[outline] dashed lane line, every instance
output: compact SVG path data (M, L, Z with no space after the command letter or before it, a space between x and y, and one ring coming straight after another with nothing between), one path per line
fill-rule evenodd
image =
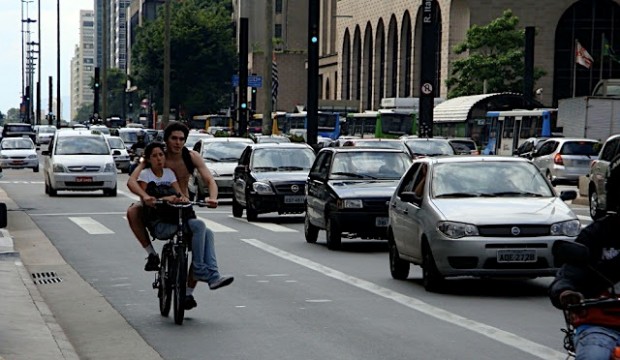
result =
M90 217L69 217L69 219L91 235L114 234L114 232L95 220Z

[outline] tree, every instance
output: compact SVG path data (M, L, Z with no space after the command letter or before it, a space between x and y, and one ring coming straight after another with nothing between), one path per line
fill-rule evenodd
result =
M115 116L120 116L124 114L125 92L127 81L127 76L123 70L116 68L109 68L106 73L107 82L106 83L108 95L107 111L108 117ZM94 92L94 77L92 77L89 85ZM94 110L93 106L91 104L91 116Z
M6 120L7 122L11 122L20 121L20 110L17 108L11 108L7 111Z
M91 118L93 114L93 104L91 103L83 103L78 109L75 116L74 115L73 121L78 122L82 122L89 121Z
M519 20L510 10L505 10L501 17L484 26L473 25L467 32L465 41L455 46L454 50L456 54L468 53L468 56L453 62L452 76L445 80L449 90L447 98L483 93L485 79L487 84L487 93L502 92L507 91L521 93L523 89L523 77L525 66L524 60L525 30L517 28ZM534 68L534 83L547 73L541 68Z
M189 0L172 3L170 36L171 48L171 106L188 114L216 112L229 104L232 74L235 68L236 60L233 35L227 2L219 0ZM138 29L136 42L132 49L132 78L137 88L152 94L153 101L161 109L162 99L164 19L162 11L157 19Z

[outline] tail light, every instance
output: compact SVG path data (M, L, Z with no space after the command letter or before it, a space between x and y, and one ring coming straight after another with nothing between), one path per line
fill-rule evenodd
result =
M559 153L554 156L554 164L559 165L564 165L562 157Z

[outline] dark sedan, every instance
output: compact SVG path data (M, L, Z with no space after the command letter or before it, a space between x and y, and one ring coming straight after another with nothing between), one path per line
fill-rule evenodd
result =
M245 208L248 221L255 221L259 214L274 212L280 214L303 213L305 209L305 182L311 166L315 158L315 153L309 145L297 143L264 143L248 145L241 155L233 176L233 196L232 211L234 217L241 217Z
M413 161L405 152L393 149L351 148L323 148L317 156L307 180L307 204L304 229L306 241L310 243L316 243L319 229L325 229L327 246L331 250L340 248L343 233L347 233L350 237L357 237L367 239L385 239L387 234L388 218L388 203L400 179Z

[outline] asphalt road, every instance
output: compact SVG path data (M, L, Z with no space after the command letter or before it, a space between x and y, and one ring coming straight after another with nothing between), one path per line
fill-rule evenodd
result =
M128 176L119 174L119 194L116 198L102 197L101 192L85 193L60 192L59 197L51 198L44 194L42 174L24 170L6 170L0 184L18 206L38 226L62 256L61 263L49 264L41 254L30 267L40 270L55 269L65 281L38 287L82 358L136 358L128 353L131 343L115 325L114 318L120 315L163 359L541 359L563 359L561 328L563 324L562 314L551 306L545 292L551 278L529 280L451 279L449 290L443 294L426 293L421 284L421 270L414 266L408 281L397 281L390 278L386 243L381 241L343 240L343 251L328 251L321 231L318 244L307 244L303 237L303 216L263 215L256 224L232 217L230 205L223 201L217 209L201 209L198 213L215 232L218 261L222 273L235 275L236 281L229 287L214 291L201 284L194 294L200 306L188 312L183 326L174 325L173 319L159 316L156 294L151 286L153 274L142 271L146 254L134 239L124 217L126 208L134 200L124 184ZM590 223L586 207L574 205L574 209L584 224ZM64 262L80 276L72 276ZM82 306L69 306L75 299ZM80 297L91 290L95 295Z

